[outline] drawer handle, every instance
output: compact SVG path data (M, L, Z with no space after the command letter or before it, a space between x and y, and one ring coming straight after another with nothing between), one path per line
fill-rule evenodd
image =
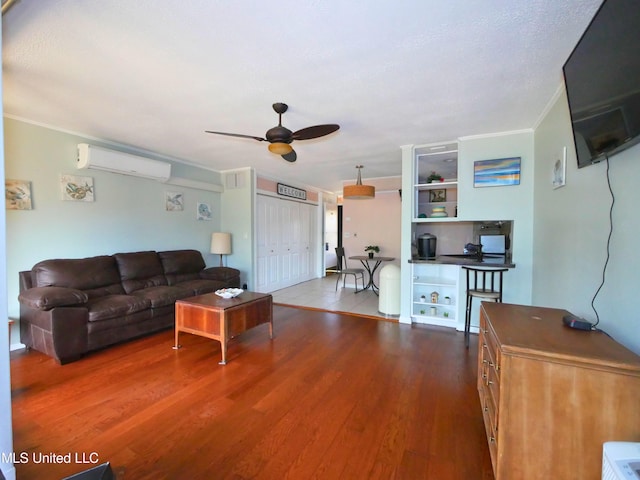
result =
M495 383L492 381L488 380L487 384L489 385L493 385Z

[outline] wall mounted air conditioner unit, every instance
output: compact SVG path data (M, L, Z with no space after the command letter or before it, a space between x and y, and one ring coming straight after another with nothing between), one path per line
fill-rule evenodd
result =
M77 169L93 169L107 171L120 174L147 178L162 182L166 182L171 177L171 164L169 163L120 152L83 143L78 145Z
M640 443L634 442L605 442L603 446L603 455L602 480L640 480Z

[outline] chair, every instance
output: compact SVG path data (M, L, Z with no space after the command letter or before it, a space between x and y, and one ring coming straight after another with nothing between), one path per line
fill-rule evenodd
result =
M482 269L464 266L462 268L466 270L466 280L467 284L466 297L466 305L465 328L464 332L465 338L465 347L469 348L469 340L471 321L471 313L472 301L474 297L483 300L501 303L502 299L503 273L509 270L505 268L501 269Z
M335 249L337 260L337 267L336 272L338 276L336 282L336 292L340 278L343 278L343 288L345 287L346 275L354 275L355 290L355 294L359 292L357 285L357 280L359 275L362 282L362 289L364 289L364 268L348 268L344 248L342 247L336 247Z

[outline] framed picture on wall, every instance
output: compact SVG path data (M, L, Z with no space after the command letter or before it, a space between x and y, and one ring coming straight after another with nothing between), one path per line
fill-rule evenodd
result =
M197 205L197 220L202 221L210 221L212 218L212 214L210 204L198 202Z
M93 178L91 177L71 175L61 175L60 180L62 199L66 201L94 202L94 193Z
M558 157L554 163L552 180L553 188L556 189L561 187L566 184L566 160L567 150L566 145L563 149L562 155Z
M182 192L165 192L165 211L182 211L184 208L184 198Z
M5 179L5 192L6 210L32 210L31 189L31 182L22 180L13 180Z
M474 162L474 187L508 186L520 184L521 162L521 157L513 157L509 158L477 161Z

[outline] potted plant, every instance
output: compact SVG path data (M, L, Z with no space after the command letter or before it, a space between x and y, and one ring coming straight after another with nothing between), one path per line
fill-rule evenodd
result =
M443 182L444 180L444 178L440 175L438 174L434 171L432 171L430 175L427 178L427 183L430 183L438 181L439 182Z
M380 250L378 246L376 245L372 245L365 247L364 251L369 253L368 254L369 258L373 258L374 254L374 253L378 253Z

